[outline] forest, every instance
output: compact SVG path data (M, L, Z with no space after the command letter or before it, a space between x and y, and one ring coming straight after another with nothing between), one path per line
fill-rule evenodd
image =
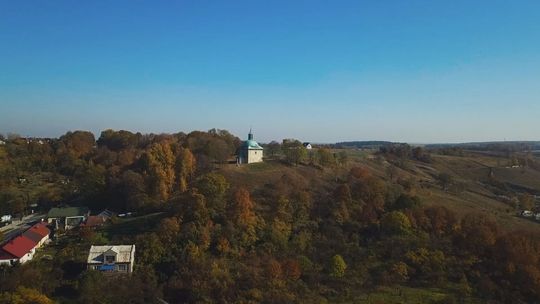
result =
M92 133L84 131L69 132L56 139L30 139L10 135L0 147L0 214L23 215L33 208L42 213L55 206L87 206L94 214L106 209L119 213L131 212L137 215L132 220L113 218L110 225L98 230L78 229L58 235L40 256L27 264L0 268L0 303L325 303L535 303L540 301L540 235L533 230L508 229L488 215L474 212L458 213L443 202L438 205L426 204L419 194L422 183L399 177L395 170L376 172L358 160L349 149L320 148L307 151L299 140L289 139L265 145L266 161L261 164L237 166L233 158L242 140L227 131L214 129L207 132L148 134L106 130L96 139ZM91 244L136 244L135 272L129 276L109 276L85 269L85 260ZM432 160L431 151L400 146L383 147L371 156L372 162L404 164L411 162L429 164ZM455 191L442 176L437 175L442 193Z

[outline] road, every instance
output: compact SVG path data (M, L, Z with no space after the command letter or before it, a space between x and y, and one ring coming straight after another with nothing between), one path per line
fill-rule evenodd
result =
M4 227L1 227L0 229L3 233L4 239L0 241L2 243L8 240L16 235L21 233L30 227L30 223L38 221L45 218L46 214L40 214L36 213L23 217L22 221L18 219L12 221L12 223Z

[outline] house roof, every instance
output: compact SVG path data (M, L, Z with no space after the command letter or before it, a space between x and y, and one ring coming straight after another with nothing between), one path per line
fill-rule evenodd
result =
M110 218L115 215L114 214L113 212L106 209L107 210L105 210L98 214L98 216L100 216L106 218Z
M106 221L106 218L98 215L99 216L89 216L86 221L86 222L81 225L81 226L94 227L103 225Z
M51 231L48 229L45 223L38 223L34 225L29 229L26 231L31 231L39 235L43 238L49 235Z
M48 229L44 223L37 223L23 233L22 235L37 243L38 243L44 238L50 234L50 230Z
M22 235L21 235L12 239L5 244L2 249L12 255L18 258L21 258L35 247L37 243L30 239Z
M62 208L52 208L48 213L48 218L61 218L66 217L83 216L89 213L89 209L86 207L66 207Z
M9 253L1 249L0 250L0 260L12 260L17 259L16 257Z
M43 237L37 233L29 229L30 230L25 231L22 235L27 238L31 240L37 244L38 243L43 239Z
M135 245L106 245L104 246L91 246L88 257L87 262L89 264L99 264L103 263L103 254L111 250L117 253L116 258L116 263L130 263L135 250Z

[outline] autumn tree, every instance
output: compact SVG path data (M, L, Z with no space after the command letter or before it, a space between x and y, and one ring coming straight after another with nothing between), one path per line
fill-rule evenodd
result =
M3 304L35 304L53 304L54 302L49 298L45 295L34 289L21 286L15 292L11 293L0 293L0 303Z
M196 160L194 156L191 151L187 148L180 148L177 154L176 158L176 162L177 182L178 183L180 192L184 192L187 191L189 182L193 177L195 173L196 167Z
M172 191L175 180L175 159L170 145L166 142L153 144L145 154L144 162L146 171L150 179L152 193L153 193L155 197L161 201L167 201Z
M137 146L142 136L140 133L135 134L129 131L122 130L118 131L108 129L101 132L101 135L97 142L98 146L102 147L103 146L113 151L120 151L130 147L132 148Z
M244 246L249 246L257 240L257 236L258 218L254 210L254 203L251 199L250 194L246 188L239 188L234 194L232 208L232 219L238 230L240 243Z
M94 135L90 132L86 131L77 131L73 132L68 132L64 135L59 138L59 143L60 141L65 149L64 152L69 154L76 158L87 156L94 148L96 144Z
M526 210L533 210L535 207L535 197L528 193L525 193L519 196L519 202L521 209Z

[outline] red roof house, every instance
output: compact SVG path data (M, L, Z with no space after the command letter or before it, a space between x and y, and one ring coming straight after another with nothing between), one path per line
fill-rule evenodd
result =
M12 260L17 259L16 257L5 251L1 249L0 250L0 261L5 260Z
M6 252L20 259L23 257L33 249L34 249L37 243L26 237L21 235L14 238L7 242L2 248Z
M105 217L101 216L97 215L99 216L89 216L86 221L86 222L81 225L81 226L85 227L94 228L102 226L106 223L107 219Z
M29 229L26 231L31 231L39 235L43 238L49 235L50 234L50 230L47 228L45 223L37 223Z
M43 243L47 241L50 233L50 231L46 226L46 225L42 223L38 223L33 226L24 232L22 235L27 238L35 242L38 245L35 247L40 247Z

